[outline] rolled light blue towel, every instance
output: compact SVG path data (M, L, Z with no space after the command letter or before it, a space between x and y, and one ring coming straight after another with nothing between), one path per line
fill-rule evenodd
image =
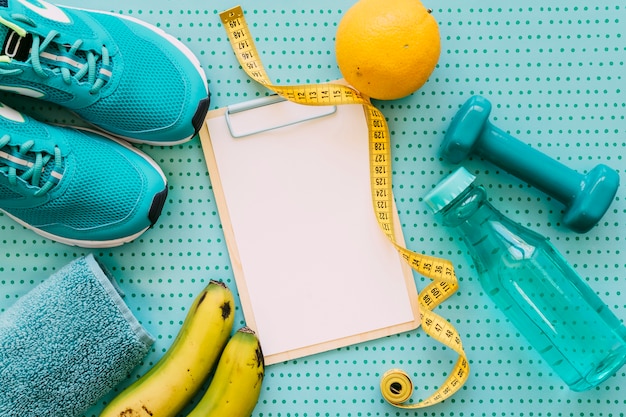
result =
M0 315L0 417L77 417L129 375L147 353L154 341L127 307L113 278L92 255L76 259L59 270L22 297Z

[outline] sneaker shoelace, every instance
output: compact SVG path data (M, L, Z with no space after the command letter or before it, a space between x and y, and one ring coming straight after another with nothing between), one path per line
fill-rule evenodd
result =
M84 41L78 38L72 45L54 42L61 32L52 29L44 39L32 34L31 61L32 68L41 78L48 78L49 74L44 69L48 69L56 74L60 74L66 84L71 85L73 78L82 83L87 82L91 87L89 93L95 94L110 80L112 73L112 68L108 51L104 44L99 53L91 50L81 49ZM19 14L12 14L13 19L36 28L36 22L26 16ZM0 70L1 75L18 75L22 73L23 69L13 69L11 70Z
M38 196L44 195L48 192L60 181L63 175L63 158L59 147L54 147L54 155L43 152L32 151L35 142L33 139L25 142L20 145L9 145L10 139L10 135L5 135L0 138L0 172L4 173L8 178L10 185L17 186L18 178L28 183L32 186L38 188L33 195Z

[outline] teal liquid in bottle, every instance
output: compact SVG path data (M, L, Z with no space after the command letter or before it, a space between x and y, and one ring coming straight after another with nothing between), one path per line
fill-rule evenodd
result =
M440 218L443 224L460 232L475 264L481 284L488 295L568 386L575 391L582 391L596 386L614 374L626 361L626 328L545 237L510 220L494 208L487 200L484 188L472 184L475 177L461 167L435 187L425 198L426 202Z

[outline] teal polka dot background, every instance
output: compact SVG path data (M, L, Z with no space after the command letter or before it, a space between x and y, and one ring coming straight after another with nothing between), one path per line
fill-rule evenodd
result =
M624 182L626 145L626 4L618 0L578 1L530 0L523 2L448 0L425 2L440 24L442 51L438 66L427 83L417 93L400 100L374 103L388 118L391 133L394 194L408 248L452 260L460 282L459 292L436 310L459 330L471 365L471 374L463 389L443 403L421 410L400 410L384 402L378 389L379 377L390 368L400 367L409 373L416 386L412 401L424 398L442 384L457 359L456 354L429 338L421 329L270 366L254 417L319 417L393 416L490 417L520 416L545 417L618 417L626 413L626 367L596 389L581 393L570 391L483 293L474 267L459 238L439 225L422 200L425 193L457 167L440 160L438 147L456 111L472 94L484 95L493 103L492 123L582 174L601 162L616 169ZM222 280L237 290L211 184L198 138L175 147L139 146L159 163L169 179L170 191L160 222L136 241L116 249L88 251L45 240L0 214L0 244L4 252L0 264L0 312L59 268L85 253L93 253L116 275L130 308L157 340L144 362L118 387L87 412L84 417L97 416L105 403L154 364L171 344L195 295L212 279ZM106 3L70 0L64 4L112 11L146 20L182 40L198 57L207 74L214 109L269 94L267 90L249 79L238 65L219 20L218 13L240 3L270 77L277 84L319 83L341 78L333 51L336 26L354 0L202 2L195 0L111 0ZM463 163L487 189L492 203L509 217L547 236L620 319L626 319L626 193L623 185L600 223L587 234L577 234L562 226L563 207L558 202L485 160L473 157ZM23 104L34 112L47 109L44 104ZM243 313L237 307L236 325L244 325ZM415 275L419 289L425 287L427 280Z

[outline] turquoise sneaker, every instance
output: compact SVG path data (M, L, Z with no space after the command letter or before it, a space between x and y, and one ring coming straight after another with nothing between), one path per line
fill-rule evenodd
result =
M41 123L6 106L0 104L0 211L24 226L49 239L66 244L88 248L103 248L117 246L135 239L153 225L159 217L167 195L167 186L164 174L154 161L131 145L120 140L113 140L91 132Z
M134 142L165 146L181 143L192 138L199 131L209 107L209 97L206 76L197 59L181 42L157 28L132 17L103 12L55 6L42 0L0 0L0 40L3 44L0 54L0 89L48 101L72 110L82 119L105 132Z

